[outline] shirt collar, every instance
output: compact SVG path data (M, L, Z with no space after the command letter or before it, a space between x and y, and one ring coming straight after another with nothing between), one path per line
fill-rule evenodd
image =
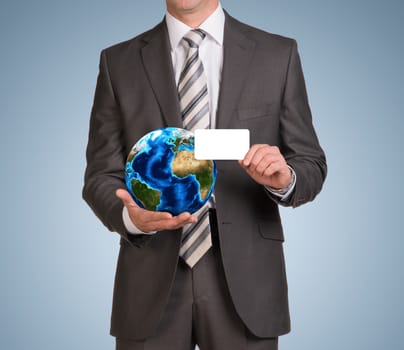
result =
M225 18L224 12L222 8L220 2L216 10L198 27L203 30L221 46L223 45L224 28ZM193 29L184 23L180 21L174 17L167 11L166 12L165 19L167 26L171 47L171 50L173 50L177 47L184 36L187 32Z

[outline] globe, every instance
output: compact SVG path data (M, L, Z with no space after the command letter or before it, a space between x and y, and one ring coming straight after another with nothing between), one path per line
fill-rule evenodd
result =
M186 212L194 213L208 201L214 190L217 174L216 163L212 160L195 160L194 155L194 134L190 131L178 128L168 127L150 132L141 138L132 148L127 158L125 169L125 181L129 192L139 206L148 210L169 212L174 215Z

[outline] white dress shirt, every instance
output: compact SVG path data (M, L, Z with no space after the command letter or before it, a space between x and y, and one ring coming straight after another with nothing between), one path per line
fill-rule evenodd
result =
M203 64L204 70L207 80L209 101L210 121L210 127L215 129L216 123L216 118L223 59L223 42L225 18L226 17L220 3L217 8L198 28L202 30L207 34L199 47L199 56ZM182 39L192 28L175 18L167 11L165 17L171 48L171 55L174 71L176 84L178 85L179 78L186 59L189 46ZM122 215L124 224L127 230L133 234L152 234L156 232L144 233L134 225L129 216L127 208L124 206ZM285 189L279 190L274 190L266 186L265 187L268 191L284 200L288 198L294 187L296 177L292 168L293 180L289 186Z
M199 47L199 56L203 64L205 75L207 79L208 94L209 100L210 122L210 128L215 128L216 124L216 117L223 58L223 43L225 16L222 8L219 3L217 9L198 27L206 33L206 36ZM183 68L187 55L189 47L187 43L182 39L192 28L177 19L167 12L165 16L171 47L171 54L175 77L176 84L178 85L179 77Z

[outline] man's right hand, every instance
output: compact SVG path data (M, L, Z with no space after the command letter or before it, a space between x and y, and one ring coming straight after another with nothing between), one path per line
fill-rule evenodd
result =
M121 199L125 207L127 208L129 216L135 226L140 230L146 233L155 231L172 230L180 228L187 224L196 222L197 218L189 213L185 212L175 216L167 212L156 212L147 210L140 207L135 203L129 192L123 189L118 189L116 192L116 196Z

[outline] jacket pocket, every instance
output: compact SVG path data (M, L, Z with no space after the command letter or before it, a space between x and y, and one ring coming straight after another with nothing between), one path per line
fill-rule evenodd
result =
M279 222L259 221L258 224L260 233L263 238L277 241L284 242L284 238L283 229L281 223Z
M274 105L272 104L267 104L263 105L246 108L239 108L237 111L238 119L241 120L245 120L259 118L266 117L270 116L274 114Z

